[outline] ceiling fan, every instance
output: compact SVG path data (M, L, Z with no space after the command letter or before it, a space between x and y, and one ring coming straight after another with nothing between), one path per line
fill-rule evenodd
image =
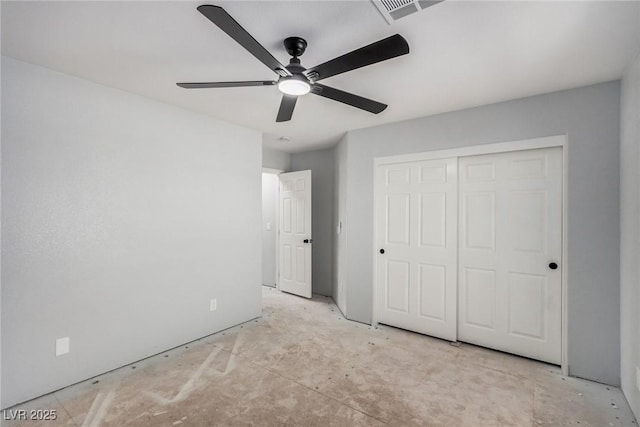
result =
M298 96L311 93L377 114L383 111L388 105L318 83L317 82L323 79L409 53L409 46L405 39L397 34L358 49L311 68L307 69L302 66L299 57L306 51L307 43L302 37L289 37L284 40L284 45L291 58L288 65L284 66L277 60L220 6L210 5L200 5L197 10L279 76L278 80L186 83L176 83L183 88L217 88L277 85L283 96L275 122L283 122L291 119Z

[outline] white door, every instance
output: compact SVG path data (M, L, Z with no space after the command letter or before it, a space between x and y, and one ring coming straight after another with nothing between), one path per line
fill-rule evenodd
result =
M457 159L453 158L388 165L378 165L376 172L377 291L376 297L377 305L376 314L378 322L455 341L456 337L457 213Z
M311 170L280 174L280 237L279 241L280 249L280 277L279 286L280 290L308 298L312 297L311 266L312 247L311 222Z
M459 158L459 242L458 339L464 341L556 364L561 364L561 287L562 185L562 148L541 149Z

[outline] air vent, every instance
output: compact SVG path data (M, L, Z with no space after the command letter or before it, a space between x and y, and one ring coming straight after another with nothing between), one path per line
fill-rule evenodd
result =
M389 24L408 15L412 14L441 2L442 0L371 0L387 22Z

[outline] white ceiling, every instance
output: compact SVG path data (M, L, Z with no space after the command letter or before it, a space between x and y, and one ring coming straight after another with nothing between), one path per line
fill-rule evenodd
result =
M307 51L300 60L308 68L398 32L408 40L411 52L407 55L327 79L321 83L390 104L386 110L377 116L312 94L299 99L291 122L275 123L281 95L275 86L265 87L184 90L174 84L183 81L276 80L271 71L195 10L206 1L146 1L2 2L2 54L262 131L267 147L294 152L330 146L349 130L617 79L640 48L640 3L603 1L501 2L449 0L388 25L370 1L261 1L209 2L222 6L284 65L289 61L281 40L297 34L308 41ZM290 136L291 142L278 141L279 136Z

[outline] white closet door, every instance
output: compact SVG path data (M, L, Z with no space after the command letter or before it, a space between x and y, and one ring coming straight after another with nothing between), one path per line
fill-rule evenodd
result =
M287 292L308 298L312 297L311 264L312 260L311 185L311 170L302 171L280 174L280 237L279 241L280 253L279 289Z
M562 174L562 152L559 147L459 158L459 244L458 339L464 341L556 364L561 364Z
M457 200L456 196L457 176L457 159L444 159L378 166L376 171L377 255L377 322L456 341L456 290Z

